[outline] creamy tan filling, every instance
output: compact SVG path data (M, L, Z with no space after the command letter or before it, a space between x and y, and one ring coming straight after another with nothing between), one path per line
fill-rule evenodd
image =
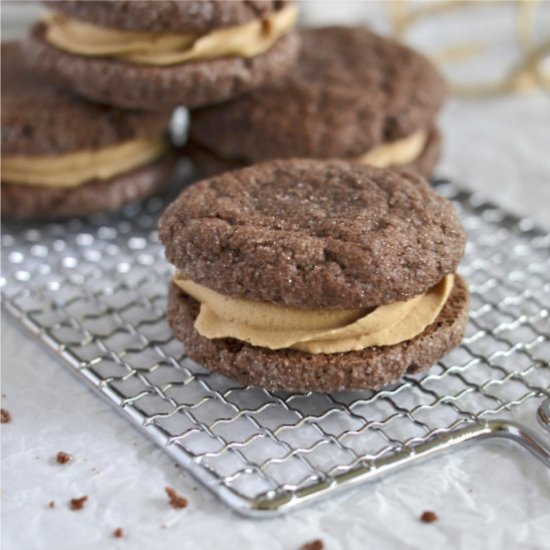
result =
M311 353L332 353L356 351L369 347L394 345L414 338L435 321L445 304L453 288L454 276L450 274L426 293L408 300L379 306L374 309L318 310L305 310L245 299L226 296L198 284L178 274L173 278L176 285L200 303L200 311L194 325L199 334L209 339L222 338L235 338L253 345L275 350L280 349L294 349Z
M354 159L357 162L381 168L403 165L410 163L417 159L425 148L427 137L427 132L422 129L404 138L391 142L385 143L370 150L366 153Z
M147 65L171 65L196 60L236 56L247 58L256 56L268 50L283 35L290 31L297 21L298 9L296 5L291 4L261 20L256 20L243 25L216 30L206 34L120 31L102 27L76 20L59 13L51 13L45 17L47 41L59 48L79 55L99 57L109 57L133 63Z
M18 156L9 156L2 158L1 171L2 181L19 184L60 188L72 188L93 180L105 180L151 162L161 156L166 149L167 145L165 138L150 139L148 138L129 141L117 145L96 150L86 150L68 154L48 157Z

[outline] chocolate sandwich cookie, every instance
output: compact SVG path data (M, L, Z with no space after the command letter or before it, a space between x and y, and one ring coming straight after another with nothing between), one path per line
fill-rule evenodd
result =
M3 216L13 219L54 218L81 215L118 208L125 203L151 195L165 187L175 163L165 134L171 113L131 112L94 104L44 82L25 64L19 43L3 43L2 48L2 121L1 211Z
M52 12L33 28L28 54L35 66L55 81L92 100L125 108L155 110L181 105L196 107L227 100L262 85L276 82L292 67L298 51L298 37L291 31L297 19L297 4L287 1L236 1L208 0L162 1L105 0L101 1L50 1L45 3Z
M392 40L381 37L364 28L332 27L300 30L301 48L296 68L283 80L229 102L192 111L189 151L202 175L275 158L307 157L314 158L340 158L381 167L396 166L413 168L425 175L430 175L439 156L440 138L435 126L435 118L446 96L445 82L428 60L418 53Z
M191 359L244 383L272 389L329 391L347 388L373 388L398 380L402 375L428 368L462 340L467 316L468 292L464 279L454 273L464 253L465 233L451 204L432 190L424 179L410 171L376 168L351 162L292 159L266 162L205 180L183 191L160 218L159 233L167 258L177 269L169 294L168 320L177 338L183 341Z

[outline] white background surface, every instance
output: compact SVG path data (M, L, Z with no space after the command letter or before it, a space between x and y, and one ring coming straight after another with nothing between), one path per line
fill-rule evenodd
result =
M173 461L141 435L16 327L8 317L2 323L2 406L12 412L12 424L2 425L2 549L149 548L208 548L296 549L305 542L320 537L328 550L355 548L547 548L550 537L550 479L546 469L522 450L508 443L485 442L410 468L327 501L272 520L250 520L235 515L184 472L174 466ZM542 93L477 101L451 100L441 117L446 146L439 172L483 193L510 210L530 217L550 229L550 97ZM365 2L341 3L306 4L309 22L360 21L380 15L380 5ZM168 506L164 488L168 484L191 501L187 510L176 510ZM90 498L82 512L69 511L68 500L87 494ZM426 508L437 512L440 521L427 526L417 519ZM74 460L64 467L55 463L55 454L62 449L74 455ZM19 32L13 17L21 2L3 20L12 34ZM520 420L533 424L534 409L522 410ZM110 535L116 527L123 527L127 536L117 541ZM438 30L421 35L421 41L437 40ZM464 22L458 15L454 25L465 30ZM56 509L46 507L51 499L56 501ZM34 11L28 2L22 9Z

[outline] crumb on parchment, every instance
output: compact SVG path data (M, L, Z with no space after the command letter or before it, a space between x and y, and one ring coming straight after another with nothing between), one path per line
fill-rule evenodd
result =
M437 514L435 512L431 511L425 511L420 515L420 520L425 523L430 523L434 522L439 519L438 518Z
M71 499L70 504L70 509L74 511L81 510L84 506L87 500L88 500L88 496L83 496L83 497Z
M5 423L10 423L12 419L11 416L10 412L6 409L2 408L1 410L0 408L0 423L4 424Z
M56 462L60 464L66 464L72 460L72 456L70 454L63 451L59 451L56 456Z
M172 507L180 509L188 507L188 502L185 498L180 496L173 488L169 487L165 487L165 491L169 498L169 502Z
M301 546L299 550L323 550L324 546L323 540L319 539L315 539L315 540L305 543Z

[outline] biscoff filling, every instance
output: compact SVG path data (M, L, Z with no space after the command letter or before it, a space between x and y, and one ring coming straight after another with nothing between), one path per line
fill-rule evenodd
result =
M167 142L164 137L138 139L124 142L116 145L95 150L85 150L67 154L54 156L7 156L2 158L1 171L2 181L17 184L39 186L55 188L73 188L94 180L106 180L144 165L150 163L160 157L167 150Z
M390 142L384 143L373 148L366 153L354 159L355 162L381 168L397 166L409 164L418 158L424 149L426 145L428 134L426 130L419 130L404 138Z
M372 148L367 153L349 160L353 162L359 163L381 168L403 166L412 163L418 158L425 148L428 138L429 133L425 130L419 130L414 133L404 138L390 142L387 142Z
M207 339L232 338L272 350L293 349L314 354L358 351L369 347L394 345L411 339L421 333L437 319L450 295L454 284L454 275L448 275L426 293L405 301L382 305L374 308L363 308L336 310L320 309L306 310L264 302L226 296L196 283L177 273L173 282L185 293L200 303L200 310L194 325L199 334Z
M78 55L96 57L107 57L131 63L142 65L164 66L193 61L234 56L245 58L251 58L268 51L280 37L286 34L295 26L298 15L298 9L296 5L291 4L259 20L255 20L243 25L219 29L205 34L128 31L115 30L80 21L57 12L46 15L44 19L46 26L45 39L58 48Z

